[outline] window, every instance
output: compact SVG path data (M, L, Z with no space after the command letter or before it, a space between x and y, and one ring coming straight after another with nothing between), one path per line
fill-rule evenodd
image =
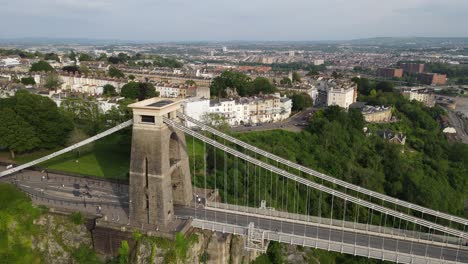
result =
M155 117L154 116L150 116L142 115L141 118L141 122L146 123L153 123L154 125L155 121Z

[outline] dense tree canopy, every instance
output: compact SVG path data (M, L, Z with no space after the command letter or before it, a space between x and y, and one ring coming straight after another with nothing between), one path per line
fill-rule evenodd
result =
M264 77L258 77L252 81L248 90L247 91L247 95L265 94L269 94L273 93L277 91L277 88L272 84L270 80Z
M73 123L57 106L51 99L39 95L35 95L23 90L19 90L14 97L4 99L0 99L0 111L13 111L18 120L15 124L21 124L29 134L29 127L32 128L34 137L38 138L39 142L36 144L30 144L27 146L32 146L40 148L53 148L64 145L67 139L69 133L73 128ZM3 126L3 129L11 129L6 125L7 123L0 122L0 126ZM34 138L29 136L28 136L25 138ZM22 149L20 151L24 151L27 149Z
M113 96L117 94L116 92L116 88L112 85L111 84L107 84L103 86L103 94L107 96Z
M93 59L94 58L90 55L85 53L83 53L79 55L79 61L92 61Z
M108 74L110 77L121 78L125 77L124 73L122 71L115 67L111 66L110 68L109 66Z
M299 73L297 72L293 72L292 75L292 81L295 82L301 82L301 77Z
M46 88L48 88L50 90L55 90L55 91L60 88L63 83L61 80L60 76L57 73L53 72L54 73L49 73L45 78L43 86Z
M25 85L35 85L36 83L33 77L24 77L22 78L21 79L21 83Z
M100 112L98 106L95 102L82 99L78 98L67 98L62 101L60 108L61 107L64 111L73 121L76 126L87 134L90 135L94 135L101 131L105 124Z
M79 72L80 72L79 69L79 67L75 65L71 65L73 66L65 66L61 69L64 71L72 73Z
M159 96L159 93L155 91L155 87L150 83L146 83L138 82L131 81L123 86L121 90L121 95L126 98L133 99L143 100L149 98Z
M292 86L292 82L290 78L286 77L282 77L284 78L281 80L280 79L280 84L287 87L291 87Z
M187 80L186 79L185 84L191 86L195 86L196 84L197 83L193 80Z
M250 96L255 95L260 93L267 94L276 92L277 88L266 78L262 77L258 77L252 81L250 77L243 73L230 71L225 71L219 76L213 79L213 81L210 87L211 95L219 97L227 97L227 89L236 90L239 96Z
M154 59L153 65L159 67L179 68L183 67L183 63L180 62L175 59L171 58L166 58L158 56L157 55Z
M6 147L10 152L13 159L16 152L22 152L31 150L39 146L40 142L39 138L35 134L33 127L30 125L22 118L18 115L10 108L0 109L0 135L2 135L0 138L0 147Z
M45 54L44 55L44 60L54 60L58 62L60 62L60 59L57 54L53 53L47 53Z
M292 99L292 110L295 111L301 111L309 107L312 107L313 105L313 99L306 93L294 93L291 95L288 96Z
M118 57L112 56L108 58L107 57L108 62L112 63L113 64L125 63L123 62L126 62L122 60Z
M219 97L226 97L226 89L236 89L238 94L241 96L246 96L249 85L251 78L245 74L240 72L224 71L221 75L214 78L210 87L211 95Z
M30 72L42 72L40 71L47 72L54 71L53 67L48 63L45 61L41 60L41 61L34 63L31 65Z

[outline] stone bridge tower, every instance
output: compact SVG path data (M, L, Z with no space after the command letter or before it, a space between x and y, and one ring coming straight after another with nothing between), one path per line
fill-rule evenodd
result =
M163 121L163 117L176 119L176 112L180 107L180 100L152 98L129 105L133 112L133 124L132 145L131 149L129 197L130 201L130 220L133 225L156 225L163 229L174 219L174 205L188 205L192 199L192 189L188 158L184 133L166 125Z

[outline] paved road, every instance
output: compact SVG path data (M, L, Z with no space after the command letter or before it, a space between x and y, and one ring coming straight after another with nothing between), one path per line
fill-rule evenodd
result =
M458 261L464 263L468 263L468 247L463 250L458 251L453 248L446 248L435 245L428 245L416 242L412 243L407 241L391 238L385 238L350 232L345 232L338 230L319 227L306 226L301 224L271 220L258 217L252 217L220 212L216 212L199 208L175 207L175 214L181 217L190 217L234 225L247 226L250 222L254 222L256 228L258 228L271 231L310 237L317 237L320 239L330 240L338 242L343 242L356 245L375 248L382 249L404 253L408 253L440 259Z
M446 108L448 115L449 119L452 126L456 129L457 133L458 137L459 136L463 143L468 144L468 135L466 132L464 124L464 121L454 113L454 112L447 109Z
M29 195L34 203L44 205L48 207L70 211L78 211L99 217L105 217L109 221L118 224L128 224L128 185L113 183L107 181L68 176L48 173L48 179L46 173L30 170L23 170L22 172L6 177L0 178L0 182L8 182L14 184L20 189ZM6 168L0 167L0 171ZM90 195L84 194L89 193Z

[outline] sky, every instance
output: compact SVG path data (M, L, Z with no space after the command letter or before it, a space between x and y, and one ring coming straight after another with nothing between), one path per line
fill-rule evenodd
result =
M284 41L343 40L374 37L468 37L468 0L235 0L4 0L0 0L0 39L13 38L78 38L147 41L227 41L231 40Z

